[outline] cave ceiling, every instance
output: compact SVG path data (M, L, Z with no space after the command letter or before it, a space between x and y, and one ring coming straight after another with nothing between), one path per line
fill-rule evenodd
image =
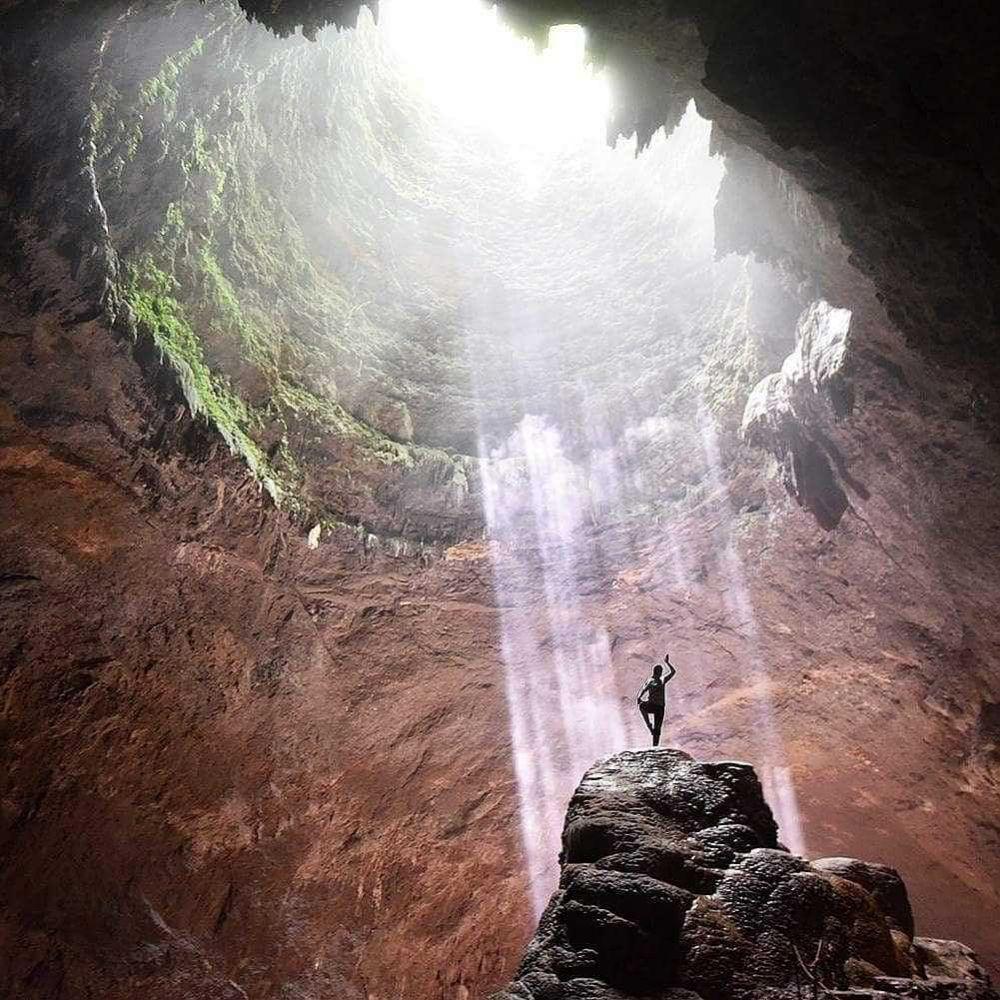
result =
M549 24L576 23L588 28L591 51L610 66L621 88L614 129L644 136L676 121L691 95L725 140L749 145L793 174L808 190L830 201L859 268L873 277L895 321L916 338L933 325L937 347L959 361L982 351L995 363L995 302L989 289L996 289L998 195L993 173L1000 147L995 130L985 127L1000 80L994 60L983 57L1000 38L1000 16L989 4L966 10L958 19L942 4L884 5L876 10L858 1L827 9L806 3L685 2L669 4L500 3L509 22L541 43ZM251 3L242 6L279 31L296 24L353 23L355 6L287 1L266 12ZM923 301L912 301L917 285Z
M477 66L465 66L472 95L459 108L442 106L365 9L354 30L278 39L225 5L183 5L162 16L151 6L122 21L107 15L82 124L113 262L107 302L120 327L148 341L173 367L190 407L214 425L279 503L303 517L422 542L472 537L480 530L478 460L502 445L527 413L558 423L566 449L580 457L628 438L640 468L618 510L647 508L667 475L672 495L687 491L695 472L662 468L657 430L677 425L676 416L705 405L728 427L738 426L748 388L777 368L794 343L796 318L823 290L816 279L747 255L716 253L714 210L725 168L692 104L636 158L634 138L607 147L599 114L569 127L539 118L525 84L496 99ZM71 73L83 47L64 51L59 70ZM525 74L537 73L529 46L519 56ZM461 87L458 63L445 87Z

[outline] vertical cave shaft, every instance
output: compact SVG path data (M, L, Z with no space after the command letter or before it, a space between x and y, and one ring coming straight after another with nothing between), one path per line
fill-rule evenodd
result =
M999 718L997 476L995 135L987 128L997 74L982 52L997 35L995 13L874 10L859 1L785 17L767 5L547 5L383 2L380 10L335 2L70 4L0 3L0 687L0 994L39 1000L414 998L689 995L744 1000L809 992L993 1000L985 972L997 971ZM649 751L635 693L667 650L678 672L668 686L662 748Z

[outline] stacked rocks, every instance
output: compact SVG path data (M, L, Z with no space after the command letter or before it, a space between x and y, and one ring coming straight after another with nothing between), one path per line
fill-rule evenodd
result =
M677 1000L776 1000L819 997L862 998L903 997L957 1000L998 1000L972 951L957 943L914 937L913 917L904 883L893 869L852 859L832 858L809 862L789 853L777 841L777 828L752 767L739 762L701 763L680 751L658 750L622 752L590 768L570 802L563 835L562 876L514 981L496 1000L624 1000L638 996Z

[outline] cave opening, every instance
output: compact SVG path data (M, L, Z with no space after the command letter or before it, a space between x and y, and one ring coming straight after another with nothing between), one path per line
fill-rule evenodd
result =
M835 115L814 135L768 124L768 108L801 111L791 88L740 111L720 48L744 56L757 38L744 22L711 31L686 12L651 17L648 39L585 5L557 4L540 20L518 3L382 1L379 8L285 16L283 3L47 4L37 18L16 0L0 7L2 311L0 598L13 609L0 631L0 736L13 750L0 805L15 948L0 973L30 1000L54 1000L108 986L110 996L326 997L483 997L505 981L567 865L600 865L669 881L714 907L718 858L749 849L835 855L818 885L848 877L840 854L874 858L902 869L919 920L997 957L983 915L995 902L996 683L991 594L1000 592L992 493L997 474L988 385L913 340L914 316L941 315L897 291L948 284L924 257L901 272L915 224L841 149L831 153ZM670 805L640 796L676 832L698 813L693 840L641 842L650 817L628 819L615 863L601 815L561 834L574 788L596 759L648 744L635 692L667 650L679 672L669 691L664 743L702 758L749 760L767 800L737 823L712 811L746 780L742 765L712 765ZM852 984L877 970L905 977L923 970L905 892ZM584 944L564 980L596 974ZM880 249L867 242L886 219L903 227ZM596 772L595 803L618 779Z

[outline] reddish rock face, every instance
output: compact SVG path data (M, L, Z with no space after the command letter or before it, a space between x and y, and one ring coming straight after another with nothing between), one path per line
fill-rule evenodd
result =
M34 128L25 129L14 102L4 106L3 203L3 303L0 315L0 738L2 742L0 992L27 997L478 997L510 979L534 925L507 686L546 672L558 648L553 615L607 639L607 704L630 717L635 690L666 645L679 672L670 687L665 741L706 757L747 759L771 776L787 837L796 824L786 793L794 788L808 855L865 857L901 870L921 929L968 942L996 969L998 676L997 439L975 365L943 368L919 340L906 346L870 284L851 268L828 208L754 154L732 149L731 191L759 190L781 224L768 237L784 279L808 271L831 302L854 309L843 353L801 324L791 361L754 395L741 433L739 416L760 374L758 359L730 379L727 339L706 358L707 386L732 391L706 421L677 420L635 460L672 494L664 507L580 519L571 579L541 573L547 556L525 519L508 538L483 540L482 486L460 481L450 457L388 472L349 438L316 443L306 473L362 531L279 510L206 422L191 417L182 388L153 348L110 324L127 243L151 224L134 192L110 220L78 155L88 91L65 86L94 50L69 48L51 77L36 68ZM518 746L531 756L572 757L558 727ZM724 199L717 215L728 246L760 239L759 225L738 226ZM901 274L869 243L867 272ZM398 406L385 429L408 437ZM4 79L21 79L8 47ZM566 797L580 772L565 768Z
M489 940L477 923L469 886L491 885L490 907L502 927L528 929L518 864L502 692L491 653L490 610L474 564L440 564L433 585L417 564L365 553L353 536L309 550L304 533L263 503L258 486L167 398L151 399L129 354L94 324L49 324L6 314L7 390L59 392L61 416L5 410L2 446L4 735L9 764L4 777L4 981L15 995L219 996L272 995L294 983L308 995L364 996L361 984L410 981L415 996L436 989L439 976L498 982L520 934ZM22 365L29 349L40 381Z

